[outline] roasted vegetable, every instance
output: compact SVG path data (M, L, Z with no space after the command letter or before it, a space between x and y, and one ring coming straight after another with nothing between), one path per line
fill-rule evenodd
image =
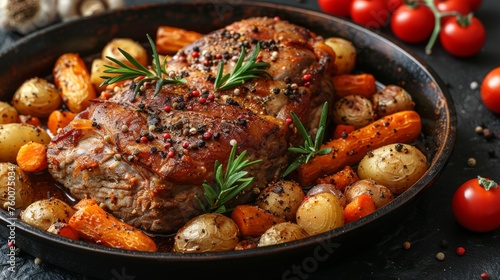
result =
M372 99L376 114L380 117L395 113L400 111L409 110L413 110L415 106L415 103L412 99L411 95L404 89L396 85L388 85L373 95Z
M336 102L335 102L332 113L334 121L337 124L351 125L356 128L360 128L370 124L375 119L375 114L371 100L367 98L360 95L350 95L343 97Z
M231 219L221 214L213 213L205 213L194 218L187 223L180 229L178 231L174 239L174 245L173 250L176 252L187 253L217 252L234 250L239 241L239 230L237 224Z
M301 227L297 224L290 222L285 222L274 225L270 228L261 236L259 240L258 247L269 246L301 239L309 236L306 230Z
M413 111L403 111L382 118L367 126L350 133L346 138L335 139L322 145L322 147L327 147L334 148L330 154L316 156L307 163L305 163L298 167L296 176L299 184L302 186L308 186L315 182L317 178L337 172L347 165L353 166L358 163L366 154L366 153L379 147L393 143L408 143L416 139L420 134L422 126L421 119L417 112Z
M129 54L138 62L143 66L147 66L149 64L147 51L141 44L129 38L115 38L107 43L103 49L101 53L101 57L108 65L112 62L106 58L111 57L132 67L136 67L118 50L121 49Z
M192 43L197 40L203 36L203 34L192 31L185 30L180 28L168 26L159 26L157 30L156 39L155 43L159 54L169 55L175 54L178 50L187 45Z
M345 191L343 190L349 185L359 180L359 178L357 174L351 166L347 165L343 168L343 169L330 175L320 178L319 177L316 181L317 184L332 184L336 188L341 191Z
M393 194L400 194L410 187L421 178L428 168L427 160L425 155L420 150L413 146L406 144L398 143L396 144L391 144L380 147L368 153L360 162L357 169L358 175L361 179L371 179L380 184L390 189Z
M337 75L350 73L354 69L356 62L356 49L354 45L349 41L345 39L337 37L330 37L325 40L325 44L333 49L335 53L335 65L337 69Z
M12 163L0 163L0 199L1 207L7 210L12 209L23 209L32 203L34 199L34 191L29 177L16 165Z
M332 80L335 91L335 97L339 98L350 95L359 95L363 96L367 98L371 98L377 92L376 81L375 77L371 74L364 73L360 74L346 74L334 76Z
M49 130L53 135L57 134L57 133L60 128L64 128L66 126L75 118L76 114L75 114L71 112L58 110L54 110L49 116L47 123L47 127Z
M47 159L46 150L47 152L47 145L31 141L25 144L20 148L18 153L16 157L16 161L21 170L28 172L40 172L45 170L48 166Z
M12 103L18 113L28 115L39 117L46 117L54 110L59 108L62 103L61 97L55 85L42 78L35 77L25 81L17 90L13 96Z
M345 206L344 213L345 223L349 223L357 220L374 212L375 212L376 208L375 204L371 196L365 193L364 193L354 198L350 203Z
M67 204L61 200L54 198L50 198L36 201L32 203L25 209L21 213L20 217L22 221L35 227L43 230L47 230L53 223L58 222L62 222L67 223L75 212L76 211Z
M313 235L337 228L344 224L344 215L339 199L333 194L329 192L322 192L307 198L301 205L297 211L297 217L296 215L297 224L307 231L309 235Z
M26 124L17 123L1 124L0 127L0 162L10 162L15 163L17 154L20 148L25 144L31 141L44 144L48 144L50 141L50 137L44 129L30 125Z
M261 235L268 229L272 226L278 223L287 221L281 216L277 216L257 206L253 205L237 205L234 209L231 214L231 218L237 225L239 229L240 235L244 237L257 237Z
M19 121L19 115L16 109L11 105L9 103L0 101L0 124L14 123Z
M96 98L96 92L93 85L90 80L90 74L82 58L77 53L67 53L60 56L56 61L53 71L55 86L61 89L60 93L63 101L71 112L78 113L87 108L90 104L91 100Z
M257 198L256 203L259 207L268 211L273 214L284 218L288 221L294 221L297 210L304 198L304 193L301 187L296 182L288 180L279 180L279 181L271 183L264 189L259 194Z
M54 222L47 230L48 232L64 237L75 240L79 240L80 238L78 232L66 223L62 222Z
M386 187L381 185L370 179L361 179L350 185L346 188L344 193L347 199L348 203L354 200L358 196L364 193L370 195L374 201L375 205L377 209L385 205L394 199L392 192Z
M307 192L306 197L310 197L320 193L330 193L337 197L339 200L341 207L344 208L347 203L347 199L342 191L335 187L335 185L327 183L322 183L324 184L318 184L313 187Z
M80 209L74 213L67 223L72 228L76 230L82 239L109 247L131 250L154 252L158 250L154 241L148 236L141 231L119 220L104 210L96 204L92 203L82 203Z

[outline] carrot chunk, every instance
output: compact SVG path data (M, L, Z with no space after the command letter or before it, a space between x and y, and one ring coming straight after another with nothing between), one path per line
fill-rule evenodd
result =
M18 152L16 157L16 161L21 170L28 172L41 172L47 169L48 164L47 161L47 154L46 156L47 145L36 142L31 141L21 146Z
M345 223L352 222L361 218L369 214L375 212L376 208L373 198L369 195L364 193L356 197L350 202L346 206L344 210L344 215Z
M240 231L241 236L255 237L260 236L268 229L273 225L278 223L285 222L285 218L277 216L257 206L253 205L237 205L231 215L231 219L236 223Z

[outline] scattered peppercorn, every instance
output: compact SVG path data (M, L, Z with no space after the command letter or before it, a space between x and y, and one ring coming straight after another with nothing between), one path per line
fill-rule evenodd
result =
M481 125L477 125L479 126L476 126L475 131L477 134L482 134L483 132L483 127Z
M491 130L489 128L485 128L484 130L483 128L483 135L485 139L489 139L493 138L493 134Z
M412 244L408 241L405 241L403 244L403 248L406 249L410 249L411 245Z
M471 167L475 166L477 163L476 159L474 158L468 158L467 161L467 165Z
M483 272L483 274L482 272L480 276L481 278L481 279L485 280L489 280L490 278L490 277L489 273L485 272Z
M461 256L465 254L465 248L463 247L458 247L456 250L457 255Z
M436 255L436 257L438 260L443 261L445 258L445 254L442 252L438 252Z

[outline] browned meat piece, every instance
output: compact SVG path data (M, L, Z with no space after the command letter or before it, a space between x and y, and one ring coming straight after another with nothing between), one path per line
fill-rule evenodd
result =
M287 121L291 110L298 114L308 128L316 128L321 107L325 100L332 101L333 91L330 80L333 70L334 53L324 45L322 39L304 28L289 23L268 18L253 18L238 22L207 35L193 44L178 52L168 64L168 69L177 75L183 75L188 82L184 85L165 84L158 95L154 96L154 85L150 85L134 99L129 82L112 99L97 101L76 117L82 121L87 120L93 125L82 130L70 125L62 130L51 142L48 149L49 169L54 178L62 184L78 199L89 197L96 199L106 209L129 224L153 232L173 232L194 216L200 213L194 196L203 197L203 181L213 182L215 160L226 164L233 140L238 143L238 154L246 149L249 160L264 159L263 163L248 168L255 181L231 203L248 203L254 196L253 188L262 188L270 181L281 174L288 165L287 149L291 143L301 141L300 136ZM274 79L263 77L252 80L236 88L224 91L214 91L213 83L219 63L225 63L225 72L231 71L243 45L250 55L258 41L261 45L260 59L271 64L268 71Z

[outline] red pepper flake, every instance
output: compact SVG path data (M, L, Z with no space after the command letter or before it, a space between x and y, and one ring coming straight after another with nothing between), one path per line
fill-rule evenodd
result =
M203 137L205 139L209 139L213 136L212 135L211 133L207 131L208 132L204 132Z
M167 113L171 111L171 107L172 109L171 105L165 105L167 106L163 106L165 107L163 108L166 113L167 111Z
M193 90L191 93L192 96L196 97L200 96L200 92L197 90Z
M310 81L311 79L311 74L306 74L303 76L303 80L306 81Z
M199 52L195 51L193 51L191 55L193 56L191 57L198 58L199 56Z
M207 67L211 66L211 64L212 64L210 60L206 60L203 62L204 66L208 66Z
M8 243L8 247L10 248L14 246L14 242L13 241L9 241Z
M206 103L207 101L207 99L203 97L202 96L199 100L199 103L202 104Z
M289 125L293 123L293 119L291 118L286 118L285 121L287 125Z
M217 55L216 53L216 59L222 59L223 55L222 57L222 54L218 53Z
M189 142L185 141L182 143L182 147L186 149L189 148L190 145Z
M171 147L171 143L170 142L166 142L164 145L165 150L166 149L169 149Z
M163 139L167 139L171 138L171 137L170 133L164 133L163 135Z
M140 138L140 142L143 143L147 143L148 141L148 137L147 136L143 136Z
M280 21L280 17L279 16L275 16L274 19L276 21Z
M167 155L169 158L173 158L175 156L175 152L173 151L169 151Z
M212 93L208 94L207 100L208 99L209 101L213 101L215 99L215 95Z
M465 248L463 247L458 247L456 250L457 255L461 256L465 254Z

